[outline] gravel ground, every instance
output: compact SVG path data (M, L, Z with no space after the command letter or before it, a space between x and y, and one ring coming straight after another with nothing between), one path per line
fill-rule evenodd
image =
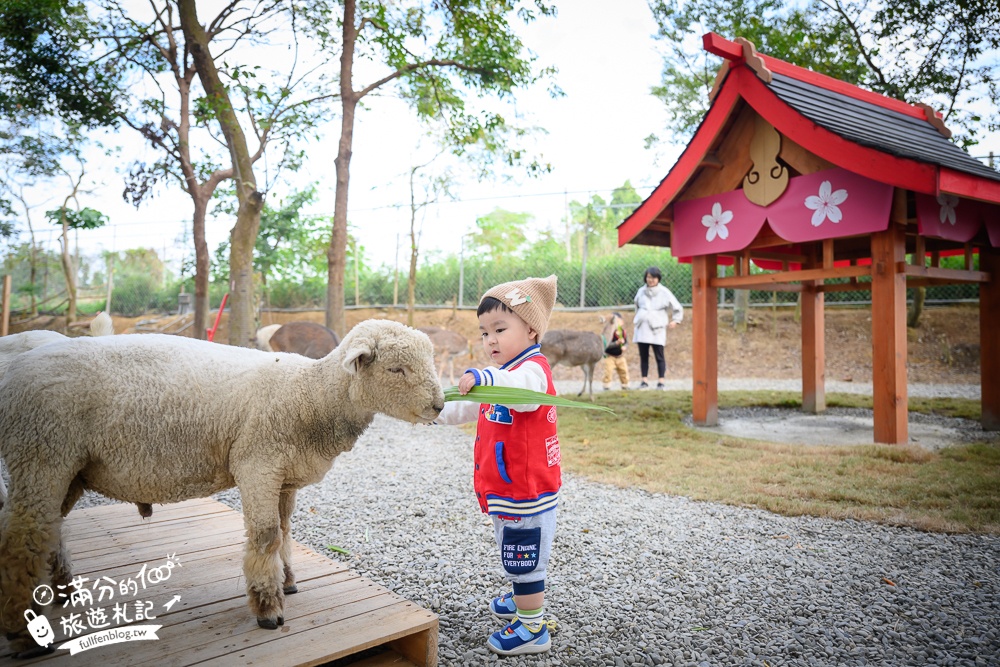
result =
M449 665L686 665L1000 665L1000 537L932 534L868 523L785 516L603 485L565 474L556 541L550 566L547 612L555 624L552 653L540 657L498 658L485 649L485 637L502 626L485 608L491 597L505 590L488 521L474 501L471 476L472 438L455 426L412 426L380 416L352 451L340 456L322 483L300 491L293 537L320 553L345 562L365 576L440 615L439 663ZM216 497L239 510L239 493L228 491ZM90 493L80 505L108 502ZM329 544L348 550L349 556L332 551Z
M294 523L294 538L333 558L345 560L360 573L439 614L441 665L482 665L502 661L504 665L981 665L1000 664L1000 538L980 535L948 536L859 522L785 517L763 512L596 484L567 474L560 505L560 521L550 569L547 610L556 623L551 654L541 658L495 658L483 645L488 634L502 626L485 609L490 598L505 589L487 519L477 511L471 484L472 438L455 426L420 427L379 417L354 450L339 457L323 483L301 491ZM219 499L238 507L238 495L229 491ZM330 544L349 550L350 557L326 549Z

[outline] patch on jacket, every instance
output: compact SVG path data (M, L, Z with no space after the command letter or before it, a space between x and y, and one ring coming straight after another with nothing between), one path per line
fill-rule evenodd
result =
M485 414L487 421L502 424L513 424L512 412L506 407L502 405L490 405Z
M545 443L546 447L547 460L548 468L557 465L561 462L561 454L558 439L556 435L552 435L546 439Z

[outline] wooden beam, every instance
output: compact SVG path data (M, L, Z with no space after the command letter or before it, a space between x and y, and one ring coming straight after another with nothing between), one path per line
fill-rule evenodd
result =
M905 275L897 270L900 264L905 261L905 242L904 227L896 222L905 219L905 191L897 188L894 197L891 222L885 231L871 235L872 279L873 403L874 407L874 439L876 443L905 444L908 440L907 385L906 362L907 356Z
M990 281L980 286L980 366L981 388L981 423L984 430L1000 430L1000 337L997 333L1000 329L1000 248L984 247L980 249L980 268L992 276Z
M834 266L834 246L833 239L828 238L822 241L822 251L823 255L822 260L822 268L827 269L832 269Z
M823 292L818 289L821 285L821 281L807 281L802 284L803 291L801 297L801 352L802 374L802 405L805 412L816 414L826 411L825 392L825 298ZM810 265L816 264L814 260Z
M913 265L922 267L926 266L926 250L925 237L918 234L915 240L915 249L913 255Z
M754 274L750 276L736 276L721 278L716 277L711 281L712 286L720 288L746 288L785 282L796 282L800 281L871 276L871 266L848 266L828 269L808 269L797 271L784 271Z
M946 269L909 264L904 261L897 264L896 270L906 275L922 278L929 278L956 283L986 283L990 281L991 277L989 272L954 269Z
M712 277L717 274L717 258L713 255L697 256L692 259L692 350L693 382L692 395L693 423L700 426L714 426L718 424L718 302L717 291L711 284Z

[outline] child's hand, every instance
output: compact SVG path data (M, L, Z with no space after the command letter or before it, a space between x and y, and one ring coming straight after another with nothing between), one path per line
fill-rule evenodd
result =
M462 396L468 394L472 387L476 386L476 380L474 374L466 372L460 379L458 386L459 391Z

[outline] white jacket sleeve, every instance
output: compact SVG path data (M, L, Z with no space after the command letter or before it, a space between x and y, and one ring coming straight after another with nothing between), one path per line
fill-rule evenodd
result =
M667 290L669 305L671 312L671 319L673 322L680 323L683 319L683 308L681 304L671 291Z
M516 368L507 370L490 367L473 371L477 376L477 384L481 386L490 386L518 388L544 393L547 391L548 382L544 372L540 365L529 359ZM516 412L530 412L538 409L540 405L512 405L507 407Z
M472 401L450 401L445 403L444 409L434 421L435 424L451 424L453 425L477 421L480 407L480 403Z

